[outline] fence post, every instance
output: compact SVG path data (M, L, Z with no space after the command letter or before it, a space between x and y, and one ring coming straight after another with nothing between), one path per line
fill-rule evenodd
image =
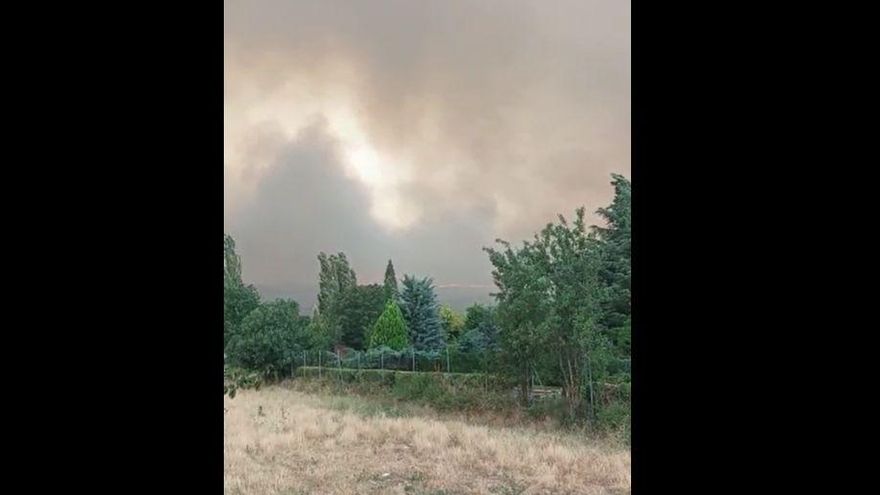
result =
M318 356L318 361L319 375L319 379L323 378L322 377L321 357L321 352L323 351L317 350Z
M412 371L415 372L415 360L414 347L412 347Z
M384 369L384 348L380 353L380 369Z
M589 405L589 412L591 420L595 418L595 409L594 396L593 383L591 369L591 361L588 355L586 360L587 366L589 385L590 398Z
M449 373L451 372L450 365L449 350L449 346L448 343L446 347L447 367L447 373Z

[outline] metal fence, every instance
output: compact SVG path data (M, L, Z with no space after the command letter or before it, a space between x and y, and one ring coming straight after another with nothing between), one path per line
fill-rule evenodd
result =
M290 355L290 376L294 375L295 369L301 366L310 366L324 368L359 369L382 369L402 371L460 373L497 373L500 368L498 354L494 352L463 352L451 346L440 350L429 352L416 350L412 348L397 351L387 348L374 349L366 351L343 349L336 351L306 350ZM536 385L557 386L561 384L561 379L552 363L548 362L542 370L535 369ZM614 359L609 362L608 373L613 374L631 373L631 359Z

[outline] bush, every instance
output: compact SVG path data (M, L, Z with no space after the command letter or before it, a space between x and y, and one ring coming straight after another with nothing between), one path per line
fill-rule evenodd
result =
M277 300L270 303L262 304L248 315L242 322L237 333L232 337L227 349L230 363L234 366L267 374L287 371L295 359L310 342L310 338L299 312L298 304L294 301L286 300Z

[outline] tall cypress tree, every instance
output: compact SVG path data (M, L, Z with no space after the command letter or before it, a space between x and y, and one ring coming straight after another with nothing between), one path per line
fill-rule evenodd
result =
M384 279L384 292L386 301L397 298L399 294L398 291L398 286L395 271L391 260L389 259L386 269Z
M445 337L442 331L442 325L439 313L439 309L431 278L426 278L419 280L406 274L403 281L403 289L400 295L400 305L409 333L410 340L416 349L422 351L436 351L442 349L445 345Z

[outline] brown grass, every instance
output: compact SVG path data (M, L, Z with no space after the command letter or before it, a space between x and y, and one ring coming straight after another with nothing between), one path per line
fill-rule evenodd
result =
M455 420L418 417L394 417L395 411L378 410L362 399L311 395L279 387L269 387L259 391L243 390L233 399L225 398L225 493L232 494L596 494L630 492L630 455L627 450L607 445L600 445L576 435L543 433L516 428L497 428L469 424Z

